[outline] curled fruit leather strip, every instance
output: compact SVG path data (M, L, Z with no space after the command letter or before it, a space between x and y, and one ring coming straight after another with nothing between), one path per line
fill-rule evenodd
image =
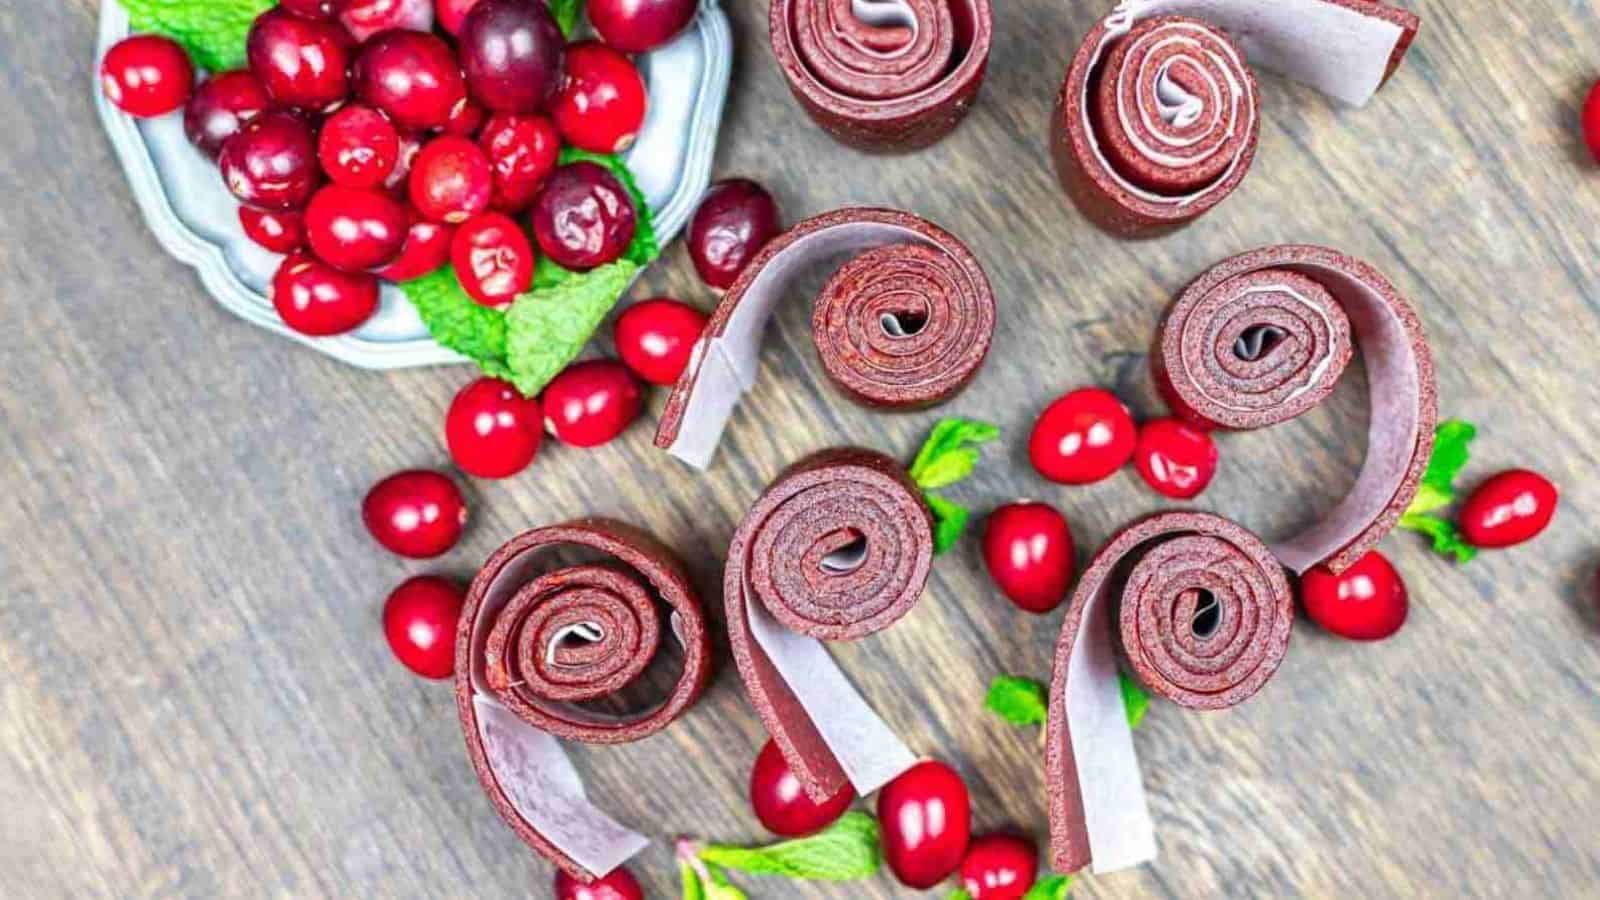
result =
M696 468L707 468L738 398L755 384L763 332L777 305L800 275L826 260L838 266L813 305L813 342L830 380L856 402L879 408L914 409L941 403L958 393L980 370L993 339L997 312L991 286L976 258L959 240L936 226L909 213L873 208L848 208L809 218L765 245L720 301L664 408L654 443Z
M703 692L710 675L710 645L701 605L681 563L654 538L624 523L601 519L586 519L522 533L495 552L471 584L457 633L455 686L458 710L472 764L495 809L525 843L564 870L585 881L605 875L644 848L649 841L594 806L559 741L611 744L635 741L660 731L681 715ZM663 605L668 629L684 651L681 672L668 696L643 711L615 714L582 705L612 696L641 676L657 653L663 634ZM569 564L566 560L577 553L597 561Z
M771 0L769 11L770 44L792 92L813 120L840 142L872 152L905 151L928 146L943 138L961 122L979 92L987 65L993 34L991 0Z
M1260 130L1259 96L1251 65L1280 73L1350 105L1364 105L1398 65L1420 26L1417 15L1373 0L1127 0L1092 28L1070 63L1052 122L1052 153L1063 189L1086 216L1108 231L1123 235L1153 235L1187 223L1211 209L1238 186L1253 160Z
M919 491L898 462L873 451L846 448L823 451L792 466L773 483L744 518L731 543L723 579L730 644L749 698L807 793L818 802L836 793L848 780L862 796L877 789L916 763L913 753L877 715L834 662L822 641L854 640L876 633L902 617L921 598L934 558L931 516Z

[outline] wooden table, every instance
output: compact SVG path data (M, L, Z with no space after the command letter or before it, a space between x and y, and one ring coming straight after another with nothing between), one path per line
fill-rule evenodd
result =
M230 318L145 229L91 108L95 0L0 9L0 186L0 378L0 879L8 896L544 896L550 874L495 817L466 763L449 687L412 678L390 658L377 623L384 594L413 571L470 572L515 531L595 512L652 528L687 558L719 621L720 556L741 514L782 466L819 447L855 442L908 457L938 414L870 415L829 390L807 337L808 304L792 300L769 335L760 384L733 420L716 467L700 476L651 447L652 421L595 452L549 446L529 472L505 483L472 482L475 522L465 544L437 565L408 565L377 549L359 525L358 501L374 480L402 467L447 465L439 428L463 367L380 375L354 370ZM769 184L791 219L855 202L907 207L962 235L988 268L1002 307L996 350L974 387L939 412L993 418L1008 439L952 497L981 510L1023 494L1053 501L1069 514L1083 553L1133 517L1166 506L1130 472L1089 488L1059 489L1032 475L1021 448L1033 415L1060 390L1093 382L1117 387L1141 412L1156 412L1143 353L1167 298L1209 263L1251 246L1290 240L1329 244L1374 262L1419 306L1438 358L1442 411L1480 424L1471 480L1513 464L1539 468L1566 489L1558 526L1535 544L1454 568L1408 535L1384 543L1411 586L1412 618L1398 638L1373 646L1341 643L1302 621L1277 679L1253 702L1219 715L1158 706L1137 735L1163 856L1137 872L1083 879L1075 896L1573 896L1600 891L1600 631L1584 588L1600 561L1600 487L1600 184L1576 134L1577 105L1597 70L1600 22L1583 3L1423 2L1423 33L1401 71L1366 110L1345 110L1275 76L1262 78L1264 125L1258 161L1241 190L1197 226L1156 242L1126 243L1096 233L1064 201L1045 162L1045 123L1069 52L1104 4L1013 0L999 5L995 55L979 105L954 137L923 154L869 159L830 142L793 105L766 47L765 3L729 1L741 54L716 171ZM971 539L939 564L923 603L892 630L835 652L868 696L917 750L955 762L971 782L978 825L1045 829L1039 739L980 710L985 684L1000 671L1047 675L1060 616L1023 617L990 588ZM707 697L669 732L633 746L574 750L595 798L655 833L759 841L743 792L750 762L764 737L719 637L720 667ZM1363 452L1364 383L1356 370L1329 404L1285 427L1222 438L1223 470L1200 504L1275 536L1327 509L1351 483ZM635 292L713 303L675 246ZM878 898L905 894L887 878L832 889L746 879L753 896ZM668 850L660 843L635 864L655 897L676 896Z

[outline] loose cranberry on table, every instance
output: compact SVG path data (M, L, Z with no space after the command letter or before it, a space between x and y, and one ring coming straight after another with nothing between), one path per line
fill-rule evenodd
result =
M404 282L429 274L450 262L451 245L456 230L455 226L428 221L412 211L410 226L400 253L391 263L375 271L376 276L392 282Z
M697 0L588 0L586 9L589 20L602 40L611 47L631 53L642 53L656 48L678 34L695 16Z
M481 0L435 0L435 12L438 23L445 31L453 36L459 35L467 15Z
M445 430L447 443L453 460L464 472L484 478L506 478L521 471L534 461L543 439L543 418L539 402L533 398L525 398L508 382L486 377L475 380L463 388L454 399L447 414Z
M632 199L620 181L605 167L591 161L579 161L558 168L547 178L534 203L532 218L534 234L540 250L558 265L571 270L588 270L619 259L634 237L638 221Z
M909 887L927 890L957 871L967 851L970 835L970 803L967 788L959 774L942 762L930 760L919 763L879 790L877 813L882 833L883 854L896 878Z
M459 227L452 241L451 260L462 288L478 303L492 307L508 305L531 286L534 272L535 256L532 246L517 222L500 213L486 213L468 220Z
M560 139L554 123L544 116L523 116L499 114L488 119L477 141L490 163L493 181L491 206L498 211L513 214L523 212L531 206L546 177L555 169L560 150Z
M691 221L688 236L688 247L693 263L702 280L714 288L725 289L730 286L756 253L782 230L778 208L770 194L755 182L743 179L721 181L712 186L700 203Z
M387 264L398 256L404 244L410 225L410 212L384 191L327 185L314 195L306 210L305 221L308 246L319 259L336 268L351 272L363 271Z
M1036 881L1038 872L1038 853L1033 841L1010 834L996 833L974 838L960 867L959 879L971 900L1021 900Z
M274 275L271 298L275 309L288 327L307 336L326 336L344 333L359 327L376 311L379 301L379 286L376 278L369 273L341 271L305 253L296 252L285 259Z
M434 21L434 0L341 0L341 8L338 14L339 21L358 42L364 42L381 32L396 29L424 32L431 31Z
M208 157L216 158L225 142L239 131L244 124L271 107L272 101L258 80L246 69L217 74L202 83L194 91L185 108L185 132L190 142Z
M1160 494L1176 499L1190 499L1204 491L1214 476L1218 463L1218 451L1215 443L1207 432L1175 418L1163 418L1147 422L1139 428L1134 455L1135 468L1147 483Z
M279 211L261 210L241 205L238 213L241 224L247 237L260 246L275 253L288 254L305 245L304 215L298 211Z
M638 70L626 55L601 43L590 41L573 44L566 49L566 78L553 106L553 117L562 136L573 146L596 153L620 153L632 146L645 119L647 110L647 89Z
M1583 137L1590 153L1596 162L1600 162L1600 81L1597 81L1590 89L1583 104L1581 114L1581 126Z
M465 138L452 136L440 136L427 143L412 162L409 186L410 199L419 213L430 220L458 224L487 210L492 197L493 178L488 159L475 143Z
M638 416L642 407L642 395L636 380L622 364L609 360L589 360L573 364L555 377L545 388L542 401L547 423L558 439L571 446L588 448L605 444L620 435Z
M1075 570L1075 544L1067 521L1061 513L1048 504L1029 500L999 506L988 516L983 539L983 556L990 576L1005 595L1022 610L1041 614L1054 610L1066 597Z
M1385 639L1400 630L1408 614L1408 593L1404 582L1387 558L1377 551L1370 551L1342 574L1336 575L1321 565L1305 573L1301 580L1301 598L1308 615L1325 630L1350 640L1373 641Z
M1030 460L1039 474L1052 481L1065 484L1087 484L1109 477L1129 461L1135 450L1137 431L1130 412L1114 394L1100 388L1086 388L1070 392L1053 402L1039 417L1030 436L1029 449Z
M467 101L466 88L455 53L443 39L433 34L397 29L379 34L364 45L356 59L352 71L356 95L363 102L383 111L401 128L421 130L437 129L446 125L459 105Z
M259 115L247 123L223 145L218 161L225 183L236 198L247 205L274 210L296 210L305 206L318 186L320 178L314 133L305 119L288 111L269 111Z
M453 581L442 577L425 575L411 578L404 582L389 595L383 610L383 626L389 646L398 660L418 675L432 679L448 679L453 673L456 629L465 598L463 590Z
M758 754L751 772L749 784L750 803L757 818L766 829L782 837L800 837L820 831L840 818L858 796L848 782L834 795L821 803L812 800L784 758L776 741L769 739Z
M494 113L531 114L545 109L560 87L566 39L542 0L482 0L468 12L459 32L459 53L467 84L473 97Z
M620 357L632 372L648 383L666 386L674 385L687 365L708 320L706 315L693 307L671 299L657 298L639 302L628 307L617 319L614 326L614 340Z
M377 483L366 495L362 507L363 521L371 535L389 551L405 557L423 559L436 557L450 550L459 540L468 517L468 509L460 490L452 479L442 473L424 470L409 470L390 475Z
M556 872L553 887L555 900L643 900L644 894L642 888L632 874L626 868L617 868L603 878L587 884L582 883L561 871Z
M1531 470L1509 470L1493 476L1477 488L1460 508L1457 519L1463 536L1468 543L1481 548L1503 548L1522 543L1538 535L1549 525L1555 513L1559 498L1557 488L1548 480Z
M334 183L348 187L369 188L382 186L397 165L400 152L400 135L393 123L382 113L373 108L359 104L348 104L332 114L323 122L318 141L319 160L324 172Z
M147 118L167 114L183 106L190 98L195 76L194 68L185 50L173 40L154 35L136 35L118 42L107 53L100 66L102 89L109 100L121 110L136 117Z
M304 18L275 7L255 19L247 37L247 56L250 69L274 101L282 105L313 111L325 111L344 101L351 94L348 72L353 42L348 33L337 23Z

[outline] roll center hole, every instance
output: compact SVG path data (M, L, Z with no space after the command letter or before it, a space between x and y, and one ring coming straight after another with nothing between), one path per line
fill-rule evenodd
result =
M590 622L573 624L562 629L557 636L557 643L559 647L567 649L577 649L591 644L601 642L604 638L604 631L598 624Z
M885 333L894 338L904 338L913 336L921 332L927 323L928 317L926 313L909 311L896 311L882 314L880 318L881 325Z
M1286 338L1286 332L1277 326L1264 324L1252 326L1244 330L1236 340L1233 347L1234 354L1240 359L1247 362L1254 362L1264 357Z
M820 565L824 572L835 575L848 574L860 568L866 561L868 546L865 535L854 529L848 529L846 533L846 543L822 557Z
M918 23L915 13L904 0L851 0L851 12L858 20L868 25L880 28L903 28L913 30L917 27Z
M1213 593L1208 590L1202 589L1197 591L1196 608L1191 621L1191 631L1196 638L1205 639L1216 633L1220 626L1222 613L1220 604Z

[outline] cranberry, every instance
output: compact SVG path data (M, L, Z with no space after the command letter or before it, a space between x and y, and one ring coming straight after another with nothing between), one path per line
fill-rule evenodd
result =
M625 366L610 360L590 360L573 364L550 381L543 394L543 402L547 423L557 438L566 444L586 448L605 444L620 435L639 415L642 405L641 390Z
M222 145L246 123L270 107L272 101L258 80L246 69L217 74L199 85L186 105L184 122L187 138L205 155L214 159L220 152Z
M271 9L258 17L249 31L246 48L250 69L276 103L316 111L329 109L346 99L350 92L348 72L352 42L345 30L335 23L302 18L281 9Z
M614 328L615 343L622 361L637 375L648 383L659 385L674 385L687 366L694 348L708 321L707 315L690 306L670 299L658 298L639 302L629 307L617 318Z
M1075 568L1075 545L1067 520L1059 511L1046 503L1022 501L996 507L987 520L983 542L983 556L990 576L1005 595L1022 610L1042 614L1051 611L1065 599Z
M442 134L464 137L471 137L477 134L487 118L487 111L480 105L469 99L456 107L451 116L441 130Z
M1136 428L1128 410L1115 395L1098 387L1071 391L1052 403L1037 420L1030 438L1029 453L1033 466L1048 480L1065 484L1087 484L1109 477L1130 460L1136 445Z
M534 460L543 438L541 409L538 400L523 397L514 386L502 380L484 377L470 383L457 394L447 413L446 438L452 458L461 469L475 476L487 478L505 478L520 472Z
M1502 548L1522 543L1538 535L1549 525L1555 513L1559 498L1557 488L1542 476L1529 470L1509 470L1493 476L1477 488L1462 505L1457 518L1464 538L1472 545L1485 548Z
M475 143L463 137L441 136L426 144L413 161L408 191L413 204L419 213L430 220L458 224L487 210L492 196L493 178L488 160Z
M1201 493L1210 483L1218 465L1218 453L1215 443L1207 432L1174 418L1163 418L1148 422L1139 428L1134 455L1134 466L1147 483L1159 493L1175 499L1190 499Z
M388 118L373 108L357 104L349 104L325 119L319 137L319 159L324 172L336 184L356 188L375 188L384 184L398 163L400 151L400 135Z
M480 304L492 307L507 306L520 294L528 290L533 280L535 256L529 240L515 221L500 213L487 213L470 219L459 227L452 241L451 258L458 280L465 291Z
M315 255L325 263L345 271L362 271L387 264L399 255L409 230L410 215L407 209L382 191L329 185L316 192L306 210L305 219L308 244Z
M492 207L505 213L519 213L530 207L545 179L555 169L560 149L560 139L554 123L544 116L518 116L501 114L490 117L479 137L479 144L490 162L493 178Z
M435 471L411 470L394 474L378 482L365 497L362 507L363 522L374 538L389 551L405 557L421 559L437 557L451 549L459 540L468 516L468 510L460 490L448 476Z
M146 118L164 115L184 106L194 86L194 68L185 50L173 40L155 35L136 35L117 42L107 53L100 67L102 89L109 100L121 110L136 117Z
M301 248L305 243L304 215L297 211L265 211L246 206L239 206L239 219L247 237L264 248L275 253L287 254Z
M412 212L410 226L400 253L391 263L375 272L380 278L395 282L405 282L433 272L449 262L451 245L456 227L428 221Z
M481 0L435 0L435 12L439 24L445 31L453 36L459 35L467 15Z
M637 222L632 200L621 182L605 167L591 161L579 161L556 169L546 180L535 201L532 218L535 237L542 252L563 268L575 270L586 270L612 262L620 257L634 237Z
M784 837L799 837L818 832L840 818L856 799L856 792L848 783L823 803L817 803L806 794L801 783L789 766L776 742L769 739L756 758L749 780L749 799L756 816L767 830Z
M1600 80L1590 88L1582 107L1581 118L1581 127L1583 136L1590 153L1596 161L1600 163Z
M961 865L959 875L961 883L971 900L1022 900L1037 878L1038 870L1038 854L1035 845L1029 840L1009 834L996 833L982 836L973 840Z
M226 184L235 197L245 204L265 209L282 210L300 209L308 202L318 185L320 177L316 156L315 138L310 126L303 118L288 112L275 111L263 113L245 124L238 133L225 143L219 156L219 165Z
M474 98L495 113L532 114L547 106L560 86L565 39L543 0L481 0L467 14L459 32L459 50L468 86Z
M633 144L646 116L647 93L644 81L630 59L620 52L597 42L574 43L566 50L566 79L553 107L554 120L563 137L575 147L597 153L621 153Z
M466 89L455 54L443 39L435 35L416 31L398 30L381 33L365 45L356 60L353 71L356 94L362 101L383 111L400 127L421 130L437 129L446 125L458 106L466 101Z
M291 13L305 19L324 21L334 19L343 0L279 0L279 6Z
M587 12L590 22L605 43L620 50L632 53L643 53L664 44L684 28L694 16L696 9L696 0L587 0Z
M366 273L343 272L308 255L298 252L287 257L277 270L272 283L272 300L277 313L291 329L308 336L325 336L349 332L364 323L376 310L379 300L379 286L375 277Z
M1325 567L1319 566L1305 573L1301 581L1301 597L1308 615L1325 630L1351 640L1373 641L1385 639L1400 630L1406 619L1408 610L1408 594L1404 582L1387 558L1377 551L1370 551L1341 574L1335 575Z
M461 587L451 580L436 576L416 576L404 582L390 594L384 606L383 623L386 638L396 658L415 673L429 679L445 679L452 675L454 667L455 634L465 597Z
M883 854L895 876L904 884L915 889L928 889L958 870L967 849L970 835L970 804L966 786L958 774L942 762L929 760L918 763L880 790L877 803L877 813L882 831Z
M553 886L555 900L643 900L643 890L632 874L626 868L617 868L604 877L587 884L580 882L558 869Z
M395 167L385 181L382 187L403 197L408 197L410 176L416 157L420 154L424 141L423 136L416 132L402 131L400 135L399 151Z
M434 0L343 0L339 20L358 42L364 42L381 32L396 29L424 32L431 31L434 19Z
M755 182L744 179L732 179L713 185L699 205L690 224L688 246L693 263L702 280L714 288L725 289L730 286L756 253L782 230L778 208L771 195Z

